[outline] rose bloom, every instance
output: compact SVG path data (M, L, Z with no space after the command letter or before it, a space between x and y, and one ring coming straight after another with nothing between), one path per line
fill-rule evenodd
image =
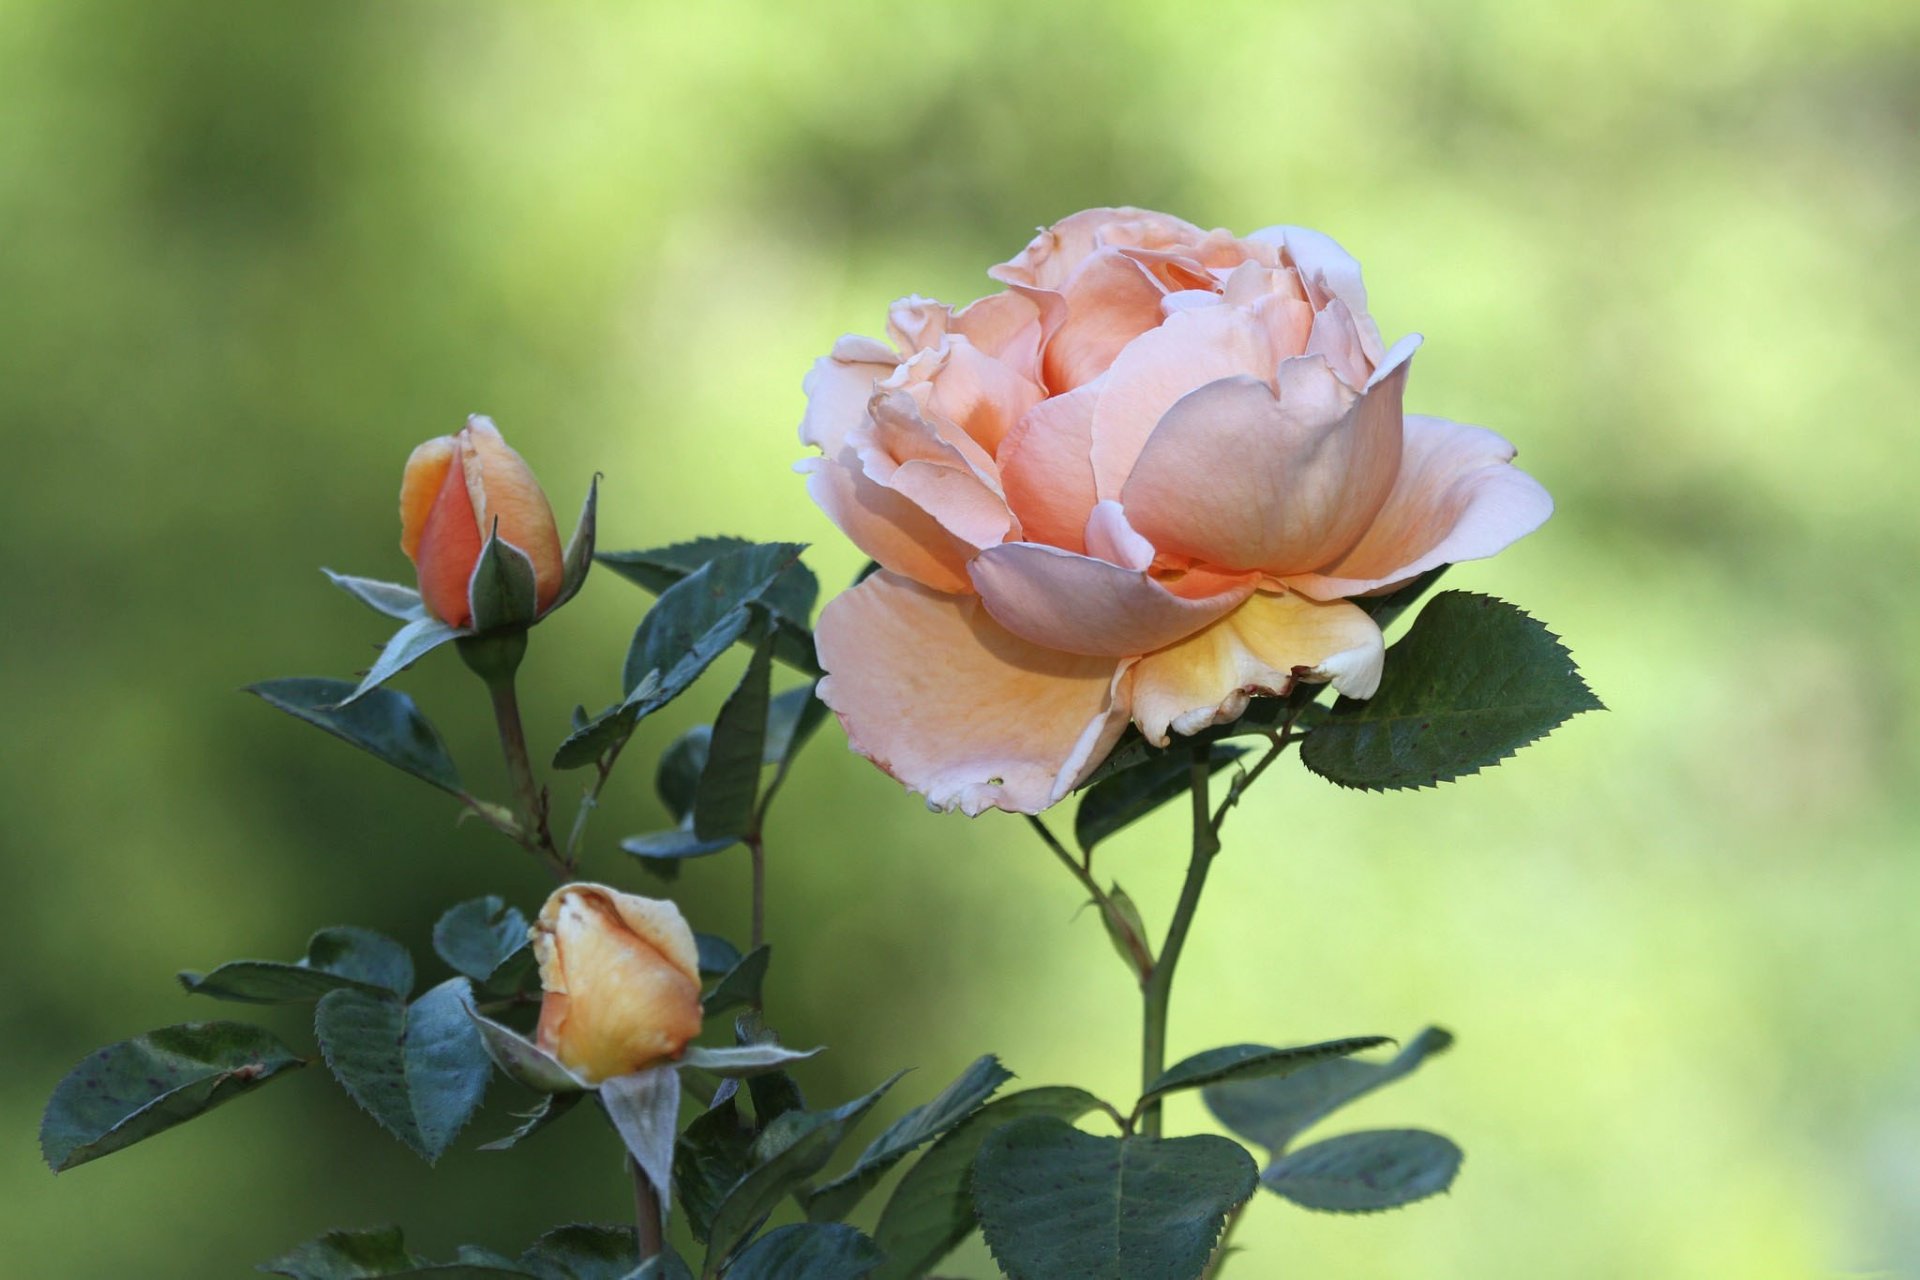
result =
M531 469L486 417L474 415L458 433L429 440L415 448L406 463L401 497L402 549L416 566L421 597L432 615L455 628L472 624L469 583L488 536L497 528L500 539L528 556L534 568L537 610L544 612L558 596L565 580L562 545L550 504Z
M1066 218L988 274L1007 287L958 311L915 295L890 309L887 343L849 335L810 371L801 439L822 453L799 464L814 500L882 570L829 603L819 619L820 696L841 718L853 747L941 810L1037 812L1062 799L1100 763L1130 720L1156 746L1238 717L1253 694L1286 694L1297 681L1328 682L1348 697L1370 697L1382 676L1382 633L1351 597L1384 593L1439 565L1489 556L1543 523L1553 506L1542 486L1510 465L1514 447L1489 430L1401 411L1415 335L1386 348L1368 311L1358 264L1326 235L1282 226L1239 237L1140 209L1094 209Z
M581 882L563 885L548 898L531 932L544 993L535 1042L590 1085L677 1058L702 1027L697 947L691 930L674 903L623 893L601 885Z

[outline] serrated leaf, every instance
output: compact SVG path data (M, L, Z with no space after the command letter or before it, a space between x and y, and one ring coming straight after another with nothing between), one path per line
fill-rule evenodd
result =
M637 1240L633 1228L590 1224L570 1224L546 1232L520 1256L519 1265L539 1280L626 1280L639 1264Z
M472 570L468 585L468 599L472 617L471 628L474 632L484 632L507 627L526 627L538 617L536 573L529 553L498 536L497 526L490 531Z
M1449 1189L1464 1157L1459 1147L1444 1136L1423 1130L1394 1129L1354 1132L1311 1144L1281 1158L1262 1173L1261 1180L1268 1188L1304 1208L1331 1213L1369 1213L1405 1206Z
M652 1182L663 1213L670 1209L671 1172L681 1094L681 1079L676 1065L668 1064L604 1080L598 1089L601 1103L637 1166Z
M510 1133L476 1148L482 1151L503 1151L513 1148L557 1121L570 1112L587 1094L582 1092L544 1094L527 1113L517 1113L523 1122Z
M440 735L407 695L394 690L376 690L345 705L339 705L354 691L350 682L314 677L294 677L259 682L246 689L270 705L326 731L408 773L457 796L465 796L458 773Z
M761 601L785 571L798 562L800 543L750 544L718 554L663 590L635 633L625 669L625 685L631 688L646 670L662 671L663 687L655 696L663 704L690 685L705 668L744 632L749 605ZM596 557L624 574L623 562L615 554ZM737 626L730 621L736 613L741 617Z
M342 707L355 703L436 648L467 633L432 617L420 617L405 624L390 637L372 666L340 703Z
M1101 841L1171 801L1189 794L1191 771L1191 754L1185 751L1162 753L1133 767L1118 771L1086 791L1075 817L1075 836L1083 852L1090 852ZM1218 743L1209 747L1209 773L1217 772L1245 754L1245 748Z
M587 1088L586 1084L551 1055L515 1031L479 1013L469 1002L465 1007L466 1014L479 1034L487 1055L502 1072L519 1083L538 1092L553 1094L578 1092Z
M756 647L738 686L728 697L714 723L707 758L696 786L693 811L695 834L703 840L743 836L752 828L769 713L771 661L770 641L764 639Z
M528 924L523 914L497 895L488 895L457 904L441 916L433 928L433 944L436 952L452 969L485 986L512 960L530 951Z
M655 774L655 790L675 822L682 822L692 814L698 785L709 758L713 727L707 723L694 726L675 739L661 755Z
M1012 1280L1196 1280L1208 1263L1228 1214L1252 1195L1258 1175L1251 1157L1236 1142L1210 1135L1165 1139L1092 1137L1053 1117L1032 1117L996 1129L984 1143L975 1164L973 1194L982 1229L994 1258Z
M407 1249L399 1227L385 1227L368 1230L336 1230L301 1245L282 1257L260 1265L259 1270L300 1280L370 1280L389 1277L408 1277L423 1280L499 1280L504 1277L524 1279L533 1274L491 1252L468 1245L459 1250L459 1260L449 1263L431 1264Z
M725 973L703 1000L704 1013L710 1017L743 1005L758 1006L761 1001L762 988L770 958L771 946L764 945L751 952Z
M828 711L816 694L816 683L812 682L774 694L770 704L763 759L766 764L779 765L791 760L825 721Z
M165 1028L97 1050L58 1083L44 1111L39 1133L42 1154L48 1166L58 1173L121 1149L195 1117L305 1063L265 1029L225 1021L182 1024Z
M700 972L704 976L714 976L726 973L739 964L743 957L738 948L728 940L715 934L696 933L695 938Z
M1567 650L1543 625L1516 607L1491 597L1450 590L1437 595L1420 614L1405 637L1387 651L1381 687L1370 700L1339 699L1327 721L1308 736L1302 748L1302 762L1314 772L1344 787L1378 790L1424 787L1470 775L1497 763L1556 728L1573 715L1602 707L1582 680Z
M1048 1116L1070 1123L1100 1106L1098 1099L1081 1089L1061 1086L1030 1089L989 1102L944 1135L907 1172L889 1198L873 1234L888 1260L876 1274L877 1280L915 1280L924 1275L974 1230L976 1222L972 1198L972 1168L979 1149L993 1131L1016 1120L1032 1116Z
M819 584L810 571L796 559L758 602L776 621L773 656L814 676L819 675L809 623ZM596 558L616 572L657 595L710 561L755 546L743 538L711 537L649 550L605 553Z
M354 987L372 994L391 993L404 998L411 991L414 976L411 956L401 944L373 931L347 925L318 930L310 939L306 955L296 963L243 960L224 963L205 975L185 970L176 976L188 992L236 1002L270 1004L315 1000L338 987Z
M765 1234L741 1252L726 1274L728 1280L859 1280L870 1275L886 1259L872 1240L852 1227L836 1224L807 1223L783 1226Z
M898 1081L898 1074L867 1095L829 1111L788 1111L765 1125L752 1150L757 1166L734 1186L715 1211L710 1227L708 1248L701 1275L708 1280L717 1276L783 1199L826 1166L849 1130Z
M353 989L339 989L322 998L315 1011L315 1032L330 1070L348 1094L385 1129L431 1163L437 1161L481 1104L491 1072L485 1047L468 1014L470 991L466 978L453 978L435 987L410 1006L390 997L375 997Z
M1297 1135L1330 1114L1369 1093L1412 1073L1427 1059L1451 1047L1453 1036L1441 1028L1428 1027L1411 1040L1392 1060L1377 1063L1345 1057L1316 1062L1284 1077L1226 1082L1206 1087L1202 1097L1221 1124L1242 1138L1268 1149L1274 1156L1286 1148Z
M623 699L596 716L587 719L582 709L576 709L573 728L557 749L553 761L555 768L570 769L593 764L629 738L642 714L651 712L650 699L659 688L661 677L659 671L649 671Z
M332 583L381 614L403 622L411 622L426 616L425 607L417 589L403 585L368 578L342 574L323 568L322 571Z
M745 1120L731 1096L695 1118L680 1136L674 1154L673 1179L679 1194L683 1214L696 1240L706 1244L714 1212L730 1190L755 1166L751 1155L756 1132Z
M728 1047L690 1046L680 1060L681 1065L724 1077L743 1078L786 1067L823 1052L823 1046L801 1051L773 1043L763 1043Z
M576 527L564 551L562 588L546 612L550 613L572 599L583 586L593 562L597 525L597 490L600 476L596 473L592 478Z
M922 1144L934 1140L967 1118L1013 1075L991 1054L978 1058L934 1099L903 1114L873 1141L845 1174L821 1186L805 1199L806 1214L813 1222L842 1220L894 1165Z
M1241 1044L1212 1049L1188 1057L1162 1073L1142 1094L1140 1106L1175 1092L1204 1086L1218 1082L1288 1075L1318 1061L1343 1057L1393 1042L1387 1037L1375 1036L1345 1038L1302 1046L1279 1048L1255 1044Z

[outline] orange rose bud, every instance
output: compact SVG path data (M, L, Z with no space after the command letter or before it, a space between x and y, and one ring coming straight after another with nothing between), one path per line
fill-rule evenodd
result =
M430 613L454 627L472 624L468 585L487 538L496 528L500 539L528 556L534 568L538 611L544 612L560 594L564 577L562 544L550 505L530 467L505 441L489 419L475 415L458 433L429 440L416 448L406 463L401 496L402 548L417 569L420 593Z
M702 1013L697 947L690 928L673 902L632 895L592 883L569 883L552 893L531 931L544 994L535 1042L590 1085L676 1058L701 1029Z

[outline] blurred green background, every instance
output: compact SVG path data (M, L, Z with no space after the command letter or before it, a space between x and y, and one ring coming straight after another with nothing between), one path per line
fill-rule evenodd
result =
M1504 431L1561 505L1546 530L1453 581L1515 599L1564 634L1612 713L1582 717L1502 770L1433 792L1384 798L1341 793L1288 764L1235 820L1177 990L1173 1049L1451 1026L1460 1048L1349 1118L1444 1128L1470 1152L1451 1197L1377 1219L1311 1217L1267 1196L1247 1218L1239 1277L1772 1277L1920 1275L1920 765L1913 321L1920 282L1920 8L1902 1L1263 4L673 5L0 3L0 557L8 590L0 648L0 812L5 812L0 1207L10 1275L231 1277L326 1227L404 1220L419 1248L518 1247L553 1222L627 1215L612 1137L577 1119L507 1158L459 1148L432 1174L313 1071L56 1182L38 1162L32 1131L53 1082L95 1045L165 1023L237 1012L182 995L170 974L238 956L296 956L313 926L360 922L424 944L440 906L488 890L535 905L544 884L517 851L423 787L235 693L258 677L361 669L386 628L319 577L316 566L403 578L393 499L410 446L485 410L536 465L568 524L593 470L604 470L603 546L642 546L709 532L814 540L822 579L842 583L859 563L789 475L806 364L844 331L879 332L888 300L915 291L964 302L1039 224L1091 204L1133 202L1244 231L1285 220L1328 230L1363 261L1383 329L1426 333L1408 404ZM821 1101L917 1065L889 1106L922 1100L976 1053L994 1049L1029 1083L1080 1081L1120 1096L1135 1082L1135 994L1072 886L1015 820L934 816L848 752L830 726L805 757L772 831L773 1010L791 1038L833 1046L804 1078ZM536 749L551 748L570 705L606 701L643 595L605 573L539 636L525 676ZM715 707L741 657L645 730L596 829L591 871L658 892L613 841L661 825L645 755ZM478 688L446 653L401 680L440 721L469 775L503 789ZM1178 816L1162 814L1101 854L1160 927L1184 859ZM699 927L745 932L739 857L695 867L677 890ZM475 1136L503 1132L512 1091L500 1084ZM1188 1098L1171 1105L1175 1131L1211 1123ZM298 1009L262 1015L304 1044ZM947 1270L991 1275L978 1251Z

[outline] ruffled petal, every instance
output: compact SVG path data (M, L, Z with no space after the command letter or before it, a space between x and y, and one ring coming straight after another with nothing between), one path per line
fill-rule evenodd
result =
M853 749L926 798L931 808L976 814L990 807L1025 813L1039 812L1069 792L1108 752L1126 724L1127 708L1118 696L1125 664L1039 648L1012 635L994 621L977 598L938 593L883 571L832 600L820 615L815 638L825 676L818 693L844 724Z
M1161 300L1166 291L1145 266L1117 249L1103 249L1089 257L1060 290L1066 312L1046 341L1042 361L1043 378L1050 391L1059 395L1102 375L1127 343L1162 323Z
M1489 557L1542 525L1553 511L1552 497L1535 479L1510 464L1516 450L1504 438L1484 428L1411 414L1404 424L1404 450L1397 481L1381 510L1359 543L1333 564L1316 573L1288 576L1287 585L1317 600L1363 594L1403 582L1440 565Z
M795 469L806 476L809 496L858 548L883 567L943 592L972 592L965 565L975 549L947 531L924 510L899 493L869 479L849 452L843 461L812 457L797 463Z
M1006 500L1027 539L1073 550L1084 550L1083 531L1096 501L1091 456L1093 414L1104 384L1095 381L1069 393L1044 400L1030 410L1003 441L998 460Z
M1318 355L1284 361L1278 370L1279 394L1264 380L1243 376L1219 380L1193 391L1171 407L1153 431L1121 493L1132 526L1160 549L1226 568L1286 574L1309 571L1346 553L1367 530L1393 487L1401 456L1401 402L1406 373L1405 359L1359 395Z
M857 452L866 476L876 483L895 490L921 508L951 534L975 547L997 544L1014 532L1013 520L1000 488L996 465L975 441L941 418L924 415L920 399L908 389L882 389L869 404L869 420L849 436L849 445ZM925 383L914 389L928 396Z
M1385 346L1369 311L1361 269L1357 261L1329 236L1306 227L1279 225L1256 231L1245 239L1282 248L1310 290L1319 295L1313 300L1318 307L1328 298L1338 298L1353 317L1364 352L1376 367L1384 361Z
M1170 733L1189 735L1239 717L1253 694L1285 695L1300 680L1332 683L1338 692L1357 698L1370 697L1378 687L1385 649L1379 629L1363 610L1345 601L1318 603L1293 594L1261 591L1213 625L1182 642L1142 658L1133 668L1131 687L1133 719L1143 735L1156 746L1167 746Z
M1113 658L1142 654L1169 645L1229 612L1251 593L1258 575L1226 580L1215 593L1195 598L1174 593L1147 573L1042 544L1011 542L986 549L969 564L969 573L988 610L1001 625L1022 639L1051 650Z

